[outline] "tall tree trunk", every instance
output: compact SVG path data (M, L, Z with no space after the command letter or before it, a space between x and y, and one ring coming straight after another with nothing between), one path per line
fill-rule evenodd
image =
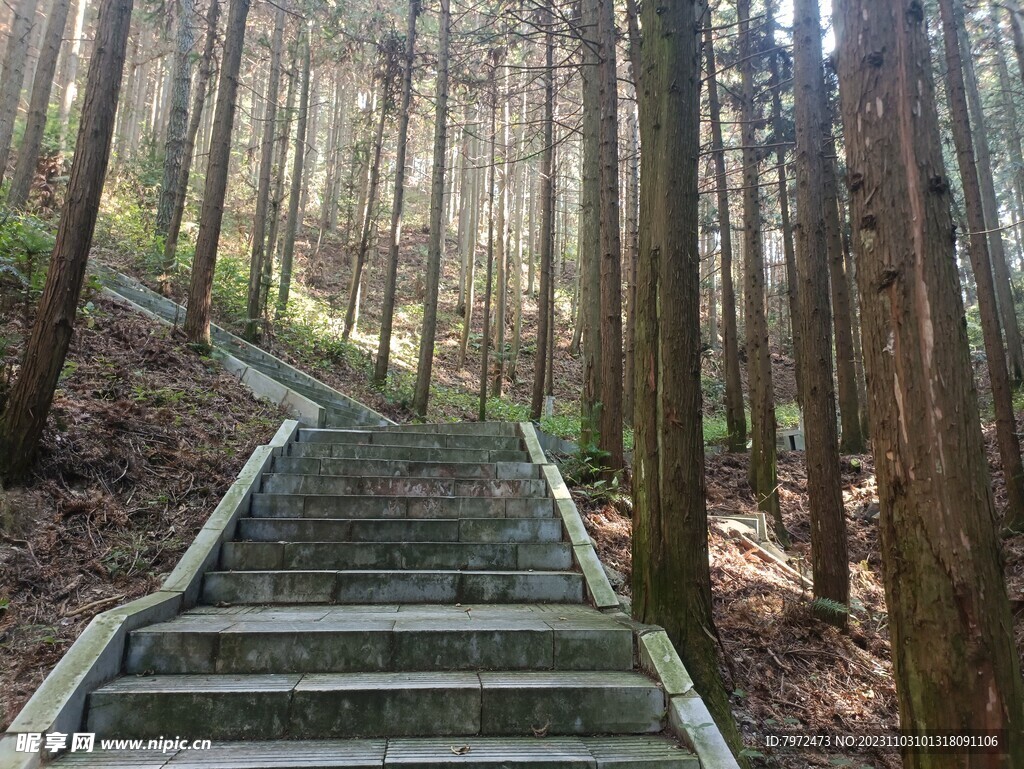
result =
M971 131L964 74L965 61L961 52L958 28L962 22L962 9L951 0L940 0L947 69L947 92L950 103L951 119L970 233L968 249L977 288L979 309L996 420L996 435L1007 493L1006 523L1013 529L1024 529L1024 470L1022 466L1020 442L1017 434L1006 358L1001 340L995 289L986 229L985 209L974 149L975 137Z
M781 93L782 81L779 71L780 52L773 51L769 56L774 141L777 145L775 154L777 166L779 208L782 231L786 277L788 305L797 388L797 401L803 406L802 342L801 337L799 282L789 206L789 187L786 169L786 148L784 142L785 128L783 122ZM767 44L771 49L775 47L775 27L774 6L768 3Z
M789 545L789 537L782 519L779 502L776 460L775 410L767 324L765 314L765 285L761 203L759 185L759 152L756 145L754 75L755 59L758 55L750 30L750 0L739 0L737 7L740 35L740 64L742 84L742 112L743 176L746 332L748 384L751 412L752 451L750 469L751 484L759 508L772 519L776 536L785 547Z
M732 259L733 255L728 183L721 125L721 115L717 84L714 45L710 28L704 32L704 49L706 57L708 76L708 91L716 181L721 256L723 337L723 353L725 373L725 403L728 437L728 450L734 452L746 451L747 431L740 371L736 300L733 279Z
M622 398L622 282L618 170L619 164L618 141L618 104L615 43L616 36L613 0L598 0L597 34L600 46L599 82L600 90L600 228L602 333L601 338L602 354L600 448L609 469L614 473L624 467Z
M261 152L252 236L245 335L250 342L256 340L262 314L260 302L262 273L267 246L266 237L274 147L274 139L277 126L277 113L282 67L283 37L285 22L285 13L282 7L277 7L271 44L270 69L262 127Z
M636 299L636 278L639 238L638 206L640 161L639 156L640 148L636 110L632 104L627 104L626 130L628 138L625 193L626 198L624 219L625 227L624 255L626 268L625 273L626 324L624 338L623 416L626 424L632 425L635 402L635 337ZM717 346L713 338L712 347Z
M291 130L291 120L295 110L295 87L298 80L296 52L293 48L288 76L288 84L284 115L276 135L277 147L275 153L275 187L270 199L266 254L261 274L260 303L261 314L265 321L269 319L268 307L270 290L273 279L273 266L278 247L278 232L281 222L281 210L284 199L284 186L287 173L288 147Z
M881 554L892 641L893 666L903 730L1003 731L1005 756L903 751L906 769L1011 768L1024 756L1024 692L995 530L995 514L969 357L962 301L951 239L950 193L943 161L932 77L929 39L922 7L849 0L837 5L835 18L839 74L861 302L873 448L879 493Z
M20 209L27 202L32 181L34 179L45 128L51 90L69 9L69 0L55 0L51 6L44 35L42 48L33 83L25 129L21 142L8 196L8 205L13 209Z
M203 53L196 78L192 108L186 133L178 179L175 184L175 195L165 241L161 286L165 290L176 267L176 250L187 197L190 176L197 136L202 121L209 83L214 65L214 50L216 43L218 22L220 10L219 0L211 0L207 13L206 23L207 29Z
M191 82L191 70L190 55L194 41L193 26L194 0L178 0L177 9L175 49L173 59L170 116L167 127L162 184L156 212L155 228L158 235L166 235L169 228L187 140L189 99Z
M76 7L75 22L64 68L63 90L59 113L60 128L59 145L62 153L66 146L70 120L70 114L78 93L77 82L82 39L85 26L85 13L88 6L88 0L77 0Z
M417 375L413 405L414 414L425 418L428 405L436 334L438 299L442 257L444 250L443 214L446 149L447 145L447 112L449 72L450 0L440 0L438 55L435 100L434 150L431 191L427 272L425 283L425 296Z
M102 0L81 114L79 132L68 184L67 202L61 216L44 288L26 347L21 370L0 418L0 480L5 484L21 479L27 474L36 453L70 344L109 159L132 11L132 0Z
M993 31L993 50L999 81L999 103L1003 116L1004 134L1013 170L1012 180L1015 203L1015 219L1018 223L1015 229L1018 240L1018 258L1024 260L1024 211L1024 150L1018 116L1014 100L1014 88L1005 56L1006 52L999 39L1001 33L1000 20L997 4L992 4L989 9L991 27ZM1007 13L1012 17L1014 12L1007 8Z
M291 285L296 237L300 221L300 201L305 188L304 177L310 95L311 67L311 21L301 28L299 43L301 47L302 66L299 111L298 111L292 174L287 217L282 250L279 287L275 313L275 318L283 315L287 307Z
M578 258L580 291L578 328L582 328L581 343L583 370L583 382L581 402L581 445L589 450L597 449L600 441L602 403L601 396L601 381L604 371L602 364L601 257L600 201L602 192L600 159L601 119L601 86L599 66L600 58L598 38L598 0L583 0L580 5L581 11L582 84L584 113L582 119L580 175L581 181L579 219L579 251Z
M212 286L223 214L231 151L231 140L246 22L249 9L249 0L230 0L225 40L220 72L215 114L210 140L210 149L200 221L191 275L185 326L186 336L191 343L209 346Z
M36 15L37 0L20 0L15 10L4 58L2 73L0 80L0 183L2 183L6 172L21 92L25 81L25 72L28 49Z
M415 61L416 23L420 8L420 0L410 0L406 35L402 92L398 118L398 130L393 201L388 243L388 268L381 313L381 327L373 382L379 387L384 385L388 373L399 260L399 251L404 200L405 178L409 123L412 94L413 72Z
M975 156L986 225L983 229L988 231L989 249L998 305L1007 351L1007 359L1010 377L1014 386L1018 387L1024 384L1024 349L1015 310L1015 304L1004 247L1002 232L999 228L999 208L996 196L986 122L982 108L973 58L969 56L963 59L963 74L975 148ZM960 49L970 51L970 40L963 20L962 3L956 3L959 9L956 23Z
M554 218L554 47L553 15L548 8L539 11L540 23L545 32L545 65L542 76L544 91L543 136L540 175L540 280L538 306L537 338L531 404L531 420L540 421L543 406L550 316L549 300L551 295L549 287L552 281Z
M470 209L466 235L464 255L465 284L466 284L463 312L462 334L460 342L459 363L460 368L465 365L475 305L475 272L479 209L481 186L485 170L475 166L480 155L480 137L473 137L470 142L471 152L474 166L471 176Z
M492 49L489 93L491 104L491 112L489 136L489 157L487 177L488 221L487 249L483 317L483 331L481 337L481 362L479 384L478 420L482 422L486 420L486 406L488 387L488 379L490 336L492 282L495 250L496 149L497 139L497 80L496 76L498 52Z
M498 193L498 207L495 223L496 230L495 253L496 278L494 327L495 371L493 375L492 396L500 398L503 394L505 371L505 340L507 305L508 243L508 201L512 166L509 159L510 125L511 120L510 111L509 72L507 65L503 67L502 82L503 116L500 143L500 163L501 172ZM497 174L498 166L491 172Z
M353 255L349 297L344 323L343 338L347 340L358 323L358 315L364 266L369 249L376 213L384 129L391 97L393 74L390 61L385 61L381 84L378 121L368 162L368 175L361 211L360 239Z
M677 649L696 687L734 752L742 749L742 739L734 721L717 662L709 569L700 374L701 361L697 165L699 151L700 23L704 13L700 2L678 2L661 5L643 4L643 73L639 95L641 140L640 241L637 279L635 448L634 452L633 615L640 622L662 624Z
M811 521L811 543L814 598L825 599L849 607L849 572L845 515L842 498L832 358L831 314L829 304L828 241L826 234L826 204L835 199L834 192L826 189L826 164L831 164L832 145L826 136L823 60L818 0L794 0L793 52L794 57L797 199L797 258L800 295L798 304L801 348L803 409L805 414L807 484ZM847 625L848 610L817 602L814 613L820 618L841 628Z

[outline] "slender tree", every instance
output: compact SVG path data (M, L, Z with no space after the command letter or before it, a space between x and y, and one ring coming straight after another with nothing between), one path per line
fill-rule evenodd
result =
M47 111L63 35L69 10L69 0L55 0L51 6L43 38L43 45L36 68L30 99L25 131L22 138L8 196L8 205L12 208L21 208L27 201L32 181L35 175L46 123Z
M399 260L399 252L404 201L406 162L416 43L416 24L420 9L420 0L410 0L409 7L403 64L402 96L398 114L398 129L393 200L388 242L388 268L381 312L381 327L373 381L378 387L384 384L388 373Z
M447 142L447 111L449 70L450 0L440 0L439 34L435 102L434 151L431 192L427 274L425 284L425 297L416 386L414 394L413 411L421 417L425 417L428 405L436 334L438 299L442 255L444 248L444 237L443 228L445 165Z
M986 236L986 216L971 130L958 30L958 16L963 12L950 0L939 0L947 69L947 93L969 228L968 253L975 279L980 317L996 421L996 436L1007 493L1007 524L1014 528L1024 529L1024 469L1016 426L1007 361L1002 342L989 245L991 241Z
M829 296L828 254L825 221L825 166L832 147L825 136L823 58L818 0L794 0L794 64L797 196L797 260L799 284L799 313L803 407L805 416L807 484L811 521L812 576L815 597L846 606L849 602L849 575L845 515L841 489L835 397L833 382L831 318ZM848 611L820 601L814 606L818 617L844 628Z
M924 6L842 0L834 17L855 246L859 256L858 270L873 447L879 492L881 553L902 728L909 730L1002 730L1005 740L1005 755L934 753L905 749L903 765L911 769L1017 766L1024 755L1024 692L995 531L995 514L972 376L958 275L951 238L950 188L943 162Z
M779 501L776 461L775 412L767 323L765 312L765 283L761 205L759 183L759 151L756 145L756 111L754 85L754 67L758 52L750 27L750 0L739 0L737 6L739 18L742 95L743 186L746 335L748 382L751 414L752 451L750 469L751 484L759 507L772 518L776 536L785 545L789 545L789 537L782 519Z
M109 159L132 10L132 0L102 0L82 108L78 138L68 184L67 202L62 213L45 285L25 351L22 367L0 418L0 481L6 484L23 478L31 466L41 437L70 344Z
M176 252L185 206L196 141L203 117L205 103L207 99L207 88L214 66L214 50L216 43L220 5L219 0L211 0L207 11L206 22L207 28L204 49L197 73L188 128L186 133L178 179L175 185L175 196L165 240L161 281L164 291L176 266Z
M0 183L4 179L12 142L19 101L25 78L26 61L31 35L35 21L37 0L20 0L15 9L6 48L0 80Z
M255 341L262 312L260 301L261 282L268 246L266 237L274 150L274 140L277 127L277 110L282 70L283 39L285 23L285 14L283 6L278 6L276 10L271 45L270 71L267 86L265 111L262 116L262 132L258 181L252 237L247 304L246 338Z
M166 236L171 220L187 142L189 97L191 86L191 67L190 56L194 42L193 19L195 11L194 0L178 0L176 4L176 27L171 82L170 112L164 151L163 178L156 211L155 228L158 235Z
M719 226L719 243L721 254L723 339L723 354L725 374L725 406L729 451L737 452L746 451L747 432L740 371L737 313L732 263L733 252L728 183L726 168L716 70L715 54L711 28L709 23L704 34L704 50L707 64L708 96L711 121Z
M662 5L643 4L642 78L639 96L641 141L640 236L637 282L633 551L633 615L638 621L663 625L678 650L695 685L734 751L743 748L717 664L708 557L700 371L700 257L698 243L697 159L699 152L700 22L703 17L702 3L692 0Z
M185 332L190 342L206 346L210 345L210 323L212 286L223 214L231 147L231 140L246 22L249 9L249 0L230 0L213 127L210 139L210 149L200 221L191 276L185 325Z
M301 28L299 43L301 47L302 67L300 95L288 212L282 249L280 279L275 316L280 317L286 310L289 297L292 275L296 237L301 217L300 210L301 199L304 187L304 172L307 154L306 149L310 98L311 64L311 20Z

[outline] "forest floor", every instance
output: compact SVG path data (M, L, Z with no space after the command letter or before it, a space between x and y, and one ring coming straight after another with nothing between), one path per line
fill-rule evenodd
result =
M170 329L104 298L85 298L34 473L26 486L0 492L0 729L5 729L34 690L96 614L154 591L178 561L256 446L268 442L286 415L274 405L258 400L211 359L199 358ZM20 359L28 324L21 309L6 305L0 313L0 405L6 383Z

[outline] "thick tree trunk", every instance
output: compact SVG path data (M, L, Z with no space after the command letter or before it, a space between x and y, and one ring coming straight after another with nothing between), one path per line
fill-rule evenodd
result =
M640 132L644 150L641 158L640 241L637 279L636 332L636 381L633 536L633 617L639 621L664 626L696 686L734 752L743 748L717 664L708 556L700 377L699 282L697 159L699 152L700 22L703 14L700 2L682 1L659 6L645 2L642 20L645 34L640 99Z
M165 241L161 285L165 288L176 267L176 250L187 197L189 181L198 131L202 121L209 83L214 65L214 52L217 36L217 29L220 10L219 0L211 0L206 18L207 30L203 53L196 79L192 108L187 129L178 179L175 184L175 197Z
M27 116L25 131L22 138L8 196L8 207L18 209L24 206L28 199L31 184L34 179L44 133L51 91L65 26L69 10L69 0L54 0L47 21L42 48L33 83Z
M1006 523L1013 529L1024 529L1024 469L1022 465L1020 442L1017 434L1007 362L1000 334L996 292L986 230L985 210L974 149L976 138L971 131L964 74L964 57L961 53L958 28L962 22L961 9L951 0L939 0L942 20L947 69L947 93L969 228L968 252L975 277L979 309L996 420L996 435L1007 493Z
M440 0L438 55L435 100L434 150L431 191L427 272L425 282L424 313L413 407L414 413L421 417L426 417L429 398L436 332L438 301L442 256L444 251L443 212L446 150L447 146L447 116L449 69L450 0Z
M626 176L625 193L626 199L624 220L625 224L625 298L626 299L624 345L623 413L625 423L632 426L635 401L635 328L636 306L636 278L639 230L638 209L640 158L639 131L635 107L629 103L627 110L628 157L625 172ZM712 347L718 346L713 338Z
M721 124L714 49L711 30L706 29L704 39L704 49L706 57L708 76L708 95L710 111L716 180L721 257L723 338L723 353L725 373L725 403L728 437L728 450L734 452L746 451L747 431L740 371L737 313L732 264L733 253L728 184Z
M283 38L285 22L285 13L282 7L277 7L275 15L275 21L271 44L271 58L265 107L262 118L261 154L259 167L251 249L245 335L249 341L256 341L262 312L260 302L263 267L267 249L266 232L270 199L270 190L273 160L275 132L277 128L277 113L282 67Z
M193 25L194 0L178 0L177 7L175 46L171 79L170 115L167 127L163 171L163 181L158 202L155 223L157 235L166 235L170 224L187 141L189 99L191 82L191 70L190 55L194 41Z
M1024 756L1024 694L995 529L995 515L972 376L960 289L951 239L950 189L944 167L932 79L929 38L922 7L851 0L838 4L835 18L839 73L858 270L873 447L879 494L881 552L902 729L908 730L1003 731L1005 755L903 752L906 769L1006 768L1018 765Z
M538 306L537 338L531 404L531 420L540 421L544 398L544 388L548 350L550 309L549 301L551 293L549 287L552 281L554 218L554 55L553 17L550 10L544 9L540 14L545 33L545 67L542 75L544 88L543 145L540 173L540 280Z
M805 416L807 484L810 511L813 588L817 600L814 609L816 616L841 628L847 625L849 597L849 565L847 551L846 525L841 486L835 395L833 384L831 318L829 303L828 244L826 233L826 206L835 195L825 187L826 163L831 164L831 144L826 137L823 60L818 0L794 0L794 61L797 198L797 250L799 286L799 319L801 348L803 411ZM823 603L820 599L840 604L843 609Z
M9 157L22 87L25 81L25 74L28 49L36 15L37 0L21 0L15 10L4 58L2 73L0 80L0 184L4 178Z
M742 90L743 195L744 209L744 258L746 278L746 334L748 385L751 413L752 449L750 471L751 485L759 507L772 519L776 536L785 547L789 545L789 537L782 519L779 503L776 458L775 410L767 324L765 314L765 287L761 208L755 126L754 60L757 54L749 27L750 0L738 0L737 11L739 17Z
M388 268L381 313L381 327L373 382L379 387L384 385L388 372L399 259L399 251L404 200L405 178L409 123L412 94L413 70L415 62L416 24L420 8L420 0L410 0L406 34L402 92L398 118L398 130L393 201L388 243Z
M20 373L0 418L0 481L6 484L23 478L31 466L43 431L70 344L109 159L132 11L132 0L103 0L100 9L94 48L88 74L75 153L68 183L67 202L61 216L46 282L26 348Z
M225 41L223 51L203 200L188 297L185 331L190 342L206 346L210 345L210 321L212 286L224 208L224 203L231 152L231 139L249 0L230 0Z

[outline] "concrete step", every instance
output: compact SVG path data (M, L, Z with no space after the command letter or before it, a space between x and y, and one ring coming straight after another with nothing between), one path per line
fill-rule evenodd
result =
M518 423L514 422L487 421L487 422L426 423L414 423L391 425L380 427L378 431L387 432L401 432L458 435L458 434L503 436L520 437Z
M506 450L430 448L374 444L333 443L323 442L293 442L288 445L288 456L351 459L393 459L410 461L471 462L530 462L529 453L521 450Z
M646 677L632 672L501 672L408 672L251 675L183 675L122 677L90 694L86 729L100 737L156 737L168 734L215 740L348 737L480 735L583 734L642 734L662 731L666 700L661 689Z
M482 449L492 450L519 451L523 450L520 437L464 434L423 433L395 430L379 430L373 429L361 430L315 429L302 429L299 434L299 442L316 442L405 446L429 448Z
M437 570L427 571L403 570L285 571L260 571L207 572L203 585L203 602L210 604L296 604L319 603L354 604L439 603L578 603L583 601L583 574L564 571L522 571Z
M210 749L201 751L105 750L98 748L91 753L69 753L55 762L62 769L223 769L426 769L699 769L699 762L695 755L664 736L572 737L469 737L458 740L457 746L448 738L414 738L327 740L292 740L248 742L217 741Z
M381 769L386 766L407 769L477 768L542 769L632 769L636 767L655 769L697 769L699 763L693 754L680 749L662 737L569 738L496 738L474 737L460 740L461 746L453 746L450 739L418 738L399 738L388 740L299 740L255 742L220 742L203 751L105 750L98 748L92 753L67 754L56 762L58 766L80 769L217 769ZM614 746L596 746L588 743L599 739L616 741ZM455 752L455 748L467 751L463 756Z
M263 476L261 490L265 493L350 495L368 495L428 497L545 497L547 491L545 481L537 479L529 480L470 480L427 478L361 477L268 473Z
M371 611L361 606L357 611L328 613L320 620L304 622L245 614L233 616L189 614L130 633L124 672L139 675L200 674L338 673L355 672L472 670L632 670L633 659L631 629L603 616L572 618L518 611L486 613L481 620L464 611L440 616L437 612Z
M283 456L275 458L272 473L342 476L402 477L495 480L527 480L540 478L540 465L524 462L458 462L424 461L401 459L349 459Z
M384 496L269 494L259 493L252 496L250 509L252 517L321 518L393 518L397 519L464 518L513 518L554 516L554 501L544 497L521 498L481 497L444 497L420 498L405 496Z
M434 543L457 542L486 543L556 542L562 541L562 521L556 518L404 519L369 519L259 518L239 518L236 539L244 541L271 542L411 542Z
M225 571L293 569L304 570L336 570L357 569L422 570L567 570L572 568L572 551L570 542L531 543L421 542L362 542L226 542L222 548L221 567Z

